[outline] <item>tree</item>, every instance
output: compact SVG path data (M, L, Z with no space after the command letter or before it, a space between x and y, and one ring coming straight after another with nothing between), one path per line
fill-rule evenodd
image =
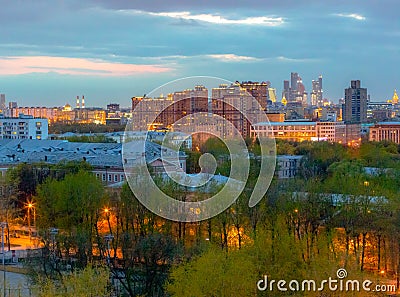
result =
M45 297L49 296L58 297L64 297L73 296L77 297L98 296L110 296L111 292L109 284L109 272L107 268L101 267L96 268L89 266L84 269L73 273L69 275L63 275L60 281L55 282L54 280L47 278L42 279L35 290L34 295L38 297Z
M43 260L44 272L53 270L56 266L51 263L51 253L46 252L50 250L50 245L52 245L52 250L57 249L57 252L53 251L53 257L56 252L60 257L63 253L68 260L72 255L77 259L77 265L84 268L88 263L92 262L93 256L93 245L98 242L97 238L99 237L97 226L100 209L106 205L106 198L102 185L95 176L91 173L82 170L75 174L67 174L63 180L48 179L38 187L36 200L37 218L37 225L42 232L45 245L45 258ZM61 230L56 239L56 246L54 246L54 239L49 235L48 231L52 226Z

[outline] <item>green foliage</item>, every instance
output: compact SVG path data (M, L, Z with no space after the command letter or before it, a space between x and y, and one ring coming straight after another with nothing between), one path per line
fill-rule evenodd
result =
M328 167L327 172L331 174L332 177L336 179L342 177L356 177L358 176L365 179L366 177L364 167L361 161L357 160L344 160L342 161L333 163Z
M247 250L238 251L227 254L221 250L215 247L211 247L208 251L201 256L173 270L170 277L171 280L167 287L168 292L173 296L222 296L254 296L256 292L255 283L253 277L256 273L256 268L251 261L250 256Z
M77 173L73 174L67 174L63 180L48 179L42 184L38 186L37 195L37 207L38 217L37 224L42 228L55 227L70 231L80 227L83 223L87 224L93 221L98 210L105 205L105 200L103 187L99 180L91 173L81 170Z
M207 139L207 141L200 147L200 151L203 153L209 153L216 157L217 158L221 156L225 156L229 155L229 151L223 141L218 138L214 137L211 137Z
M280 139L276 139L276 144L277 154L280 155L295 155L297 146L298 146L298 143L294 142L285 141Z
M201 169L199 165L199 159L201 155L201 153L202 152L185 149L183 150L187 156L186 163L187 172L190 173L199 173Z
M94 143L116 143L116 141L111 138L109 138L104 135L94 135L96 134L88 136L89 135L78 136L74 136L62 138L60 139L65 139L69 141L70 142L75 142Z
M305 143L300 143L296 149L296 155L304 155L305 157L302 168L302 174L305 178L318 176L322 177L322 178L326 176L328 167L334 162L338 162L345 159L349 157L349 155L345 147L341 145L336 143L322 142L303 142Z
M82 170L74 174L67 174L63 180L48 179L42 184L38 186L36 201L37 225L42 232L46 252L41 260L45 275L52 275L59 272L59 268L54 262L54 250L52 253L48 252L54 248L54 238L49 234L48 230L53 227L60 229L56 239L57 242L56 251L60 258L63 253L68 257L73 256L76 260L76 266L82 268L92 261L93 257L93 249L94 243L98 243L99 236L97 226L99 218L99 210L106 205L106 195L105 197L103 186L93 174ZM40 275L42 273L40 269L35 272Z
M94 124L86 124L72 123L68 124L68 123L57 122L50 125L49 126L49 133L52 134L60 134L68 132L81 133L102 133L120 131L124 131L125 129L125 125L112 125L106 126L108 125Z
M364 161L364 165L372 167L388 168L400 168L400 158L399 154L398 147L395 143L387 142L365 142L361 145L358 158Z
M90 266L88 266L84 269L71 274L71 275L63 275L61 281L56 281L46 278L41 280L37 286L33 296L40 297L46 297L50 296L55 297L66 297L73 296L78 297L99 296L110 296L109 279L109 270L105 268L101 267L94 268Z

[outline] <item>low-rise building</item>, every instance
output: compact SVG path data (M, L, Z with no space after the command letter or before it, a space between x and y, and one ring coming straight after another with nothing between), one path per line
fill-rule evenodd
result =
M123 160L122 147L122 143L89 143L69 142L66 140L42 140L40 141L32 139L2 139L0 142L0 170L3 172L9 168L21 163L41 163L56 164L63 161L83 161L89 163L93 168L93 173L101 180L108 185L125 181L124 163L134 163L137 158L139 160L142 156L139 150L145 146L145 158L146 162L153 172L160 173L164 170L169 172L180 171L186 171L186 156L183 152L179 152L178 158L179 164L176 163L174 158L177 154L172 149L165 147L153 142L141 140L132 141L131 151L139 153L131 156Z
M278 155L276 159L277 159L276 175L280 178L282 179L289 178L294 178L298 173L300 166L301 160L304 156L292 155Z
M391 141L400 144L400 122L380 122L369 128L369 140L372 141Z
M293 121L262 123L257 123L252 127L251 136L254 137L258 135L265 137L273 137L276 139L281 139L300 142L305 141L326 141L346 144L351 145L356 145L361 142L361 138L360 134L361 128L359 124L345 124L344 122L322 121L318 122L312 121L306 121Z

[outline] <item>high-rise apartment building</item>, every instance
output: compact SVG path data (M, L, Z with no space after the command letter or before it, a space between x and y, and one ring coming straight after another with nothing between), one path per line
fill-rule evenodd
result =
M360 80L352 80L349 88L345 89L345 102L343 110L343 118L346 123L362 123L367 121L367 102L368 104L367 88L361 88Z
M271 85L269 81L265 82L259 82L245 81L247 82L243 82L239 85L243 88L246 89L247 92L255 98L264 110L265 110L267 105L267 101L270 99L269 96L269 91L268 91Z
M207 113L209 110L208 89L199 85L192 89L188 89L171 93L166 96L154 97L155 98L145 97L132 97L132 112L134 117L138 119L138 121L135 125L134 129L149 129L147 130L171 129L173 125L184 117L191 114L203 112ZM192 120L188 118L179 122L179 125L185 125L186 121Z
M213 113L218 115L233 124L237 131L239 133L244 137L250 136L250 121L254 123L254 119L260 111L260 107L257 103L247 91L237 83L229 85L221 85L217 88L212 88L212 109ZM222 135L227 138L237 136L237 133L233 130L231 126L224 124L223 127ZM253 118L246 118L245 114L249 115Z

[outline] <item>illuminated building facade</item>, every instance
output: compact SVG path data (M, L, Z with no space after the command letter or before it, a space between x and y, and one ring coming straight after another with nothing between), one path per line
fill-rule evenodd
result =
M373 126L370 127L369 132L369 140L372 141L389 141L393 142L397 144L400 144L400 122L381 122L383 123L378 123Z
M232 124L243 137L250 136L250 125L242 111L246 110L248 112L255 111L260 109L256 102L246 89L242 87L237 83L229 85L222 84L217 88L212 88L212 109L213 113L219 115ZM236 134L234 130L230 128L232 126L223 124L223 131L222 135L226 138L236 136ZM247 102L251 102L252 106L247 106Z
M323 106L323 97L322 80L322 76L320 75L318 79L319 80L312 80L312 86L311 99L311 103L312 105L320 107Z
M168 130L173 128L173 124L175 123L187 115L202 112L207 113L209 110L208 89L203 86L195 86L195 89L189 89L172 93L165 96L156 97L152 98L148 97L132 97L132 114L139 122L135 123L136 127L143 130ZM186 120L182 120L178 125L184 125ZM156 120L152 121L153 117Z
M18 117L20 114L29 115L35 118L46 118L50 124L57 122L72 123L87 123L106 124L106 111L101 108L72 108L68 103L63 107L16 107L10 108L5 111L4 115L8 117Z
M277 139L284 139L284 140L300 142L305 141L326 141L339 143L354 146L359 145L361 141L360 135L361 125L347 125L343 122L333 122L295 121L287 121L283 122L259 123L255 125L251 132L252 137L259 135L267 137L273 137Z
M239 85L246 90L249 94L255 98L264 110L266 109L267 105L267 101L270 100L269 94L270 85L271 85L269 81L267 82L257 82L248 81L240 83L242 84ZM276 102L276 97L275 100Z

